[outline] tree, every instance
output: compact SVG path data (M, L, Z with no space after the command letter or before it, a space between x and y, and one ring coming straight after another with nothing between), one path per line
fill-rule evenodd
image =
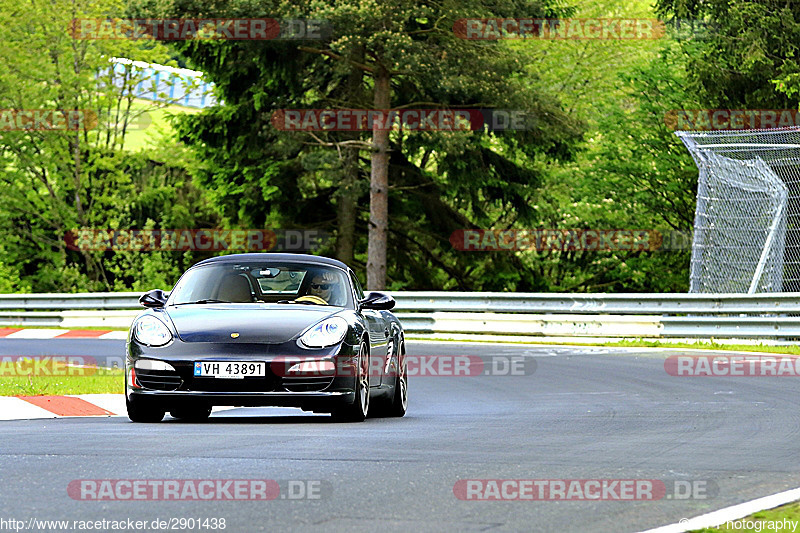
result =
M126 136L141 115L165 104L159 103L148 104L136 100L132 89L140 83L149 83L145 76L125 65L114 74L109 58L122 57L164 63L170 60L165 48L157 44L115 39L83 40L74 38L71 32L73 19L98 19L121 14L122 4L113 0L58 0L50 2L15 2L1 0L0 15L6 23L0 29L0 60L6 67L0 73L0 110L50 112L53 117L79 109L81 124L47 130L36 128L0 128L0 180L3 192L3 212L0 218L0 231L7 235L4 241L5 264L19 269L20 286L42 291L108 290L119 286L107 267L114 253L92 250L68 250L65 238L68 232L81 228L118 228L126 222L125 213L132 203L129 197L141 192L131 174L145 166L141 156L123 151ZM126 270L126 286L133 274Z
M545 4L533 5L526 2L453 2L425 4L403 1L381 2L318 2L276 5L268 2L234 2L226 5L145 3L137 6L134 13L152 16L297 17L327 20L335 30L326 40L307 43L196 41L178 44L178 50L215 81L226 105L184 119L179 127L184 138L212 165L203 179L233 224L241 224L296 221L301 216L304 224L325 224L332 218L339 218L338 237L350 234L340 214L333 215L331 197L342 207L355 198L341 193L369 169L370 206L365 229L368 235L367 284L370 289L384 288L387 262L392 268L393 286L475 287L483 281L466 273L486 270L474 266L495 260L525 287L536 283L523 274L515 257L468 256L448 248L451 230L478 225L523 223L530 219L529 199L535 194L543 168L537 158L565 159L572 155L571 145L580 134L578 124L562 114L557 102L523 86L525 56L505 43L459 40L451 30L456 19L477 16L514 16L522 12L535 16L552 16L556 12ZM281 132L269 127L272 110L285 108L362 108L490 107L523 110L536 116L537 122L529 131L490 133L387 131L376 128L371 134ZM389 249L394 258L384 259L387 240L399 241ZM420 254L411 259L402 247L412 248ZM449 273L444 278L431 270Z
M561 229L636 229L658 231L669 239L673 231L689 233L693 224L697 171L688 152L665 122L665 116L670 110L699 107L696 98L687 88L686 61L673 31L669 27L665 38L648 40L536 40L520 43L535 60L530 64L540 75L529 82L541 90L558 93L565 109L586 123L586 132L575 160L557 164L545 176L541 196L536 203L536 227ZM526 254L522 259L544 282L543 291L630 292L684 291L688 289L689 269L689 250L660 249L656 251L545 250ZM583 4L575 17L654 18L648 0L621 4L606 0L594 0Z
M688 70L691 83L703 103L709 106L731 109L797 109L800 101L800 64L797 59L800 48L800 3L780 0L710 0L702 2L689 2L685 0L657 0L656 10L665 17L686 18L707 21L713 30L702 40L689 42L685 49L689 61Z

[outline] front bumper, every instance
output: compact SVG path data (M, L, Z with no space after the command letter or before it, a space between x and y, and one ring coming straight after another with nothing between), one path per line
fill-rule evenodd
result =
M126 391L127 397L156 402L167 410L172 406L202 403L209 405L262 406L288 406L314 410L327 410L331 406L342 403L352 403L355 398L355 381L358 347L344 343L329 348L314 350L302 349L292 342L277 345L222 343L185 343L177 340L161 348L146 347L133 340L127 344L126 371ZM194 376L194 362L209 362L251 361L266 363L266 375L262 377L247 377L240 379L224 379ZM287 360L332 360L337 370L333 375L299 375L288 377L277 369L284 369ZM162 361L172 366L174 370L146 370L136 369L133 375L131 370L138 359Z
M355 397L354 391L307 392L303 393L287 392L249 393L173 391L166 392L141 389L128 390L128 396L146 400L157 404L166 411L174 408L202 404L213 406L235 406L250 407L269 406L298 407L306 410L321 411L327 412L337 405L354 403Z

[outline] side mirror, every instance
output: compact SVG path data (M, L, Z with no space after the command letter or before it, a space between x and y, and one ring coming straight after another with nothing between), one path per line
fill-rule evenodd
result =
M157 308L164 307L168 298L169 294L160 289L154 289L143 294L139 299L139 303L143 306L149 308Z
M396 303L394 299L389 295L379 292L371 292L366 295L365 299L359 302L359 308L362 309L385 310L390 310L394 308Z

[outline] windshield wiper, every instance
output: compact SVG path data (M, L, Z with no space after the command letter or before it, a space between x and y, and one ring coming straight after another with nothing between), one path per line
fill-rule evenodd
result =
M233 303L231 302L222 300L214 299L201 299L203 300L199 300L192 302L183 302L175 304L174 305L200 304L221 303Z
M282 304L295 304L316 305L324 305L315 302L304 300L305 301L287 300L280 300L275 303Z

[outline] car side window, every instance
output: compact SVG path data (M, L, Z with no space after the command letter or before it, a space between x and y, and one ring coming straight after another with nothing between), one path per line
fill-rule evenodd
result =
M351 280L356 294L357 301L364 300L364 293L356 276L351 272L350 273Z

